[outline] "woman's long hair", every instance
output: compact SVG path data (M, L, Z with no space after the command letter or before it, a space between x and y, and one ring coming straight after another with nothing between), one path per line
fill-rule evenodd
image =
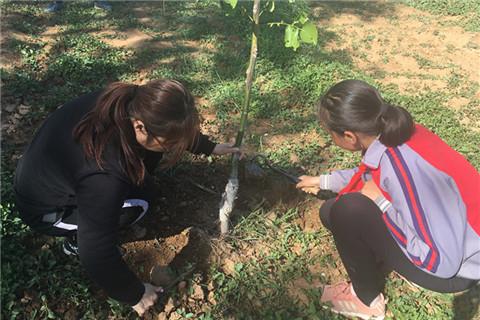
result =
M171 155L164 166L170 166L177 162L185 150L191 147L199 131L199 116L194 104L194 99L187 89L179 82L174 80L155 80L143 85L138 85L116 82L109 85L102 93L98 99L95 107L78 123L73 132L74 137L83 147L86 156L95 160L98 166L102 169L103 161L102 156L107 145L116 139L119 143L126 173L132 182L138 185L143 182L145 175L145 167L142 160L142 150L136 139L135 131L131 119L142 120L147 134L147 144L157 138L164 138L163 144Z
M379 135L380 142L389 147L394 147L400 145L409 140L413 133L415 128L413 119L409 112L402 107L392 105L384 101L377 89L363 81L357 80L344 80L331 87L321 99L318 108L319 119L322 125L328 129L337 133L342 134L346 131L358 132L375 136Z

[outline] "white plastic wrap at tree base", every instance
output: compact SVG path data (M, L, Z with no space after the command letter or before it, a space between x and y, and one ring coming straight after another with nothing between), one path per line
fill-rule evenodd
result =
M234 202L237 197L237 193L239 188L239 182L237 178L230 178L226 186L225 191L222 196L222 199L220 203L219 217L221 234L225 234L228 233L229 227L229 218L234 206Z

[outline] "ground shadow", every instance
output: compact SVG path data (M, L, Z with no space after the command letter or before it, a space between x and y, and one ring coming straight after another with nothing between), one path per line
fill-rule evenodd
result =
M202 229L211 237L219 237L218 213L220 200L230 173L230 162L226 159L219 159L210 164L205 159L190 162L183 162L171 170L165 171L157 171L156 178L157 188L152 210L139 224L147 228L147 233L141 240L149 240L168 237L181 233L185 229L192 227ZM294 206L308 197L300 191L296 189L294 184L286 178L266 169L261 176L251 174L241 168L240 177L240 187L234 211L231 218L232 228L243 217L260 206L267 211L281 204ZM301 174L301 169L292 167L287 169L293 174L297 175ZM125 234L123 240L127 242L136 240L133 235Z
M454 313L453 320L469 320L474 319L475 315L479 312L480 298L480 284L478 284L466 292L459 294L454 297L453 304L453 311Z

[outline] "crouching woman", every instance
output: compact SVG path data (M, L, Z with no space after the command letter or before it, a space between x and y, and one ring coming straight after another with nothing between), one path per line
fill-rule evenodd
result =
M132 270L127 267L117 246L119 229L133 224L143 217L150 207L152 192L152 172L162 159L163 166L170 166L177 162L185 150L195 153L224 155L239 151L227 144L215 144L199 132L199 118L192 95L181 83L171 80L155 80L143 85L113 83L103 90L84 95L66 103L50 115L35 135L18 164L15 177L16 204L22 220L34 230L47 235L65 237L64 248L65 253L78 255L89 276L103 288L112 298L130 305L141 315L154 303L161 288L140 281ZM163 160L164 152L169 155Z

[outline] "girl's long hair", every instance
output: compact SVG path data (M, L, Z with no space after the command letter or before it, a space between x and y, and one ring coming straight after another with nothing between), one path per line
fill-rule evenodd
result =
M147 144L157 138L164 138L163 144L171 155L162 166L170 166L179 160L183 152L191 147L196 138L199 131L199 116L194 104L194 99L187 89L179 82L174 80L155 80L143 85L138 85L116 82L109 85L100 95L94 108L78 123L73 132L74 137L82 146L87 157L94 159L99 167L103 168L104 161L103 156L106 146L115 141L119 142L124 169L127 175L132 182L138 185L143 182L145 175L145 167L143 161L143 150L136 140L132 119L142 120L147 134Z
M400 145L409 140L413 133L415 128L413 119L409 112L402 107L392 105L384 101L377 89L363 81L357 80L344 80L331 87L321 99L318 108L318 113L321 124L329 130L342 134L346 131L358 132L370 135L379 136L380 142L389 147L394 147Z

